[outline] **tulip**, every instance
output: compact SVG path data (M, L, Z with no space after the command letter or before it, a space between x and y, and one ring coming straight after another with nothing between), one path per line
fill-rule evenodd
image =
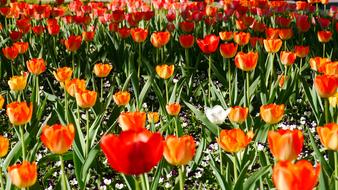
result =
M231 122L234 123L242 124L245 120L246 121L248 115L249 109L247 107L235 106L230 108L229 116L228 117Z
M107 77L112 69L112 66L109 64L98 63L94 65L93 71L97 77L102 78Z
M53 22L55 21L51 22L48 22L48 19L47 22L47 29L49 34L53 36L55 36L59 34L60 30L60 25L56 22L58 21Z
M32 26L32 31L33 31L35 35L39 36L44 32L45 28L42 26L34 26L33 28Z
M320 172L320 166L319 164L314 168L311 163L305 160L300 160L299 162L293 163L289 161L281 161L276 164L273 169L273 171L272 178L275 185L278 190L311 190L316 186Z
M280 29L274 28L267 28L265 34L266 32L266 39L276 39L278 38Z
M298 57L303 58L307 56L309 52L309 46L295 46L295 49L294 50L297 56Z
M320 140L323 146L327 149L337 151L338 149L338 124L334 123L329 123L325 125L317 127L317 132L320 138Z
M46 126L42 128L41 139L42 142L52 153L57 154L63 154L67 152L71 147L72 144L75 137L75 129L73 125L74 124L69 124L65 126L64 126L60 124L55 124L51 126L46 125Z
M236 45L233 43L224 43L226 44L221 44L220 47L220 52L223 58L231 58L235 56L237 52L238 47L237 43Z
M167 79L169 78L173 75L174 71L174 65L168 65L164 64L162 65L157 65L155 69L158 76L163 79Z
M13 165L8 167L8 174L11 180L11 183L15 185L16 187L20 188L24 188L32 186L36 183L37 177L37 166L35 162L30 163L27 161L23 161L22 163Z
M120 28L118 30L119 37L122 39L125 39L129 37L130 35L130 28L124 27Z
M251 38L250 33L241 32L237 32L235 33L234 34L234 42L241 46L243 46L249 43L250 38L250 36Z
M65 45L68 51L69 50L71 52L75 52L80 48L82 41L82 36L80 35L76 36L72 35L68 37L69 38L65 40Z
M12 41L17 41L21 39L23 34L21 31L11 31L9 35Z
M96 91L84 90L77 90L75 94L76 101L78 106L82 108L87 109L93 107L95 105L97 97L97 93Z
M164 32L154 32L151 36L150 40L152 44L155 48L160 48L164 46L169 42L170 38L170 33L166 31Z
M305 33L306 32L310 29L311 25L309 21L308 20L308 16L306 15L300 15L296 16L296 26L299 32Z
M116 105L117 104L119 106L124 106L128 104L130 100L130 93L127 91L120 91L116 92L113 96L113 99Z
M323 30L324 31L319 31L318 30L317 35L319 42L324 43L326 43L330 41L332 37L332 35L333 35L331 31L327 31Z
M112 134L106 135L102 137L100 145L102 150L107 158L110 165L113 169L119 172L123 173L127 175L137 175L149 172L153 167L157 165L162 158L163 154L163 147L162 138L159 133L152 133L146 130L142 130L140 131L122 131L119 136Z
M319 75L315 77L314 84L316 90L318 94L321 98L328 98L336 93L337 87L337 80L335 77L327 75Z
M181 105L178 103L169 103L171 104L167 104L166 107L167 113L172 116L177 116L179 113L181 109Z
M69 67L60 67L62 68L58 68L55 73L55 71L53 71L53 74L57 81L62 82L66 82L64 81L70 80L71 77L73 72L71 68Z
M179 42L182 47L188 49L186 48L191 48L194 44L194 36L190 34L186 35L180 35L179 38Z
M206 108L205 111L206 116L211 123L218 125L223 124L225 120L229 113L228 109L227 111L222 108L222 106L218 105L217 105L212 108Z
M85 90L86 86L86 81L82 79L74 78L76 79L66 80L65 82L65 86L64 86L69 95L73 97L75 96L76 91L83 90Z
M35 75L39 75L45 71L46 69L46 65L44 59L40 58L33 58L31 59L26 62L29 73L30 72Z
M147 37L148 33L148 30L147 29L137 28L132 28L130 32L133 40L137 43L141 43L145 41Z
M233 37L233 32L231 31L226 31L222 32L219 32L219 36L222 41L230 41Z
M325 63L321 68L320 67L318 71L324 73L326 75L334 76L337 77L338 75L338 61L334 61L336 62L329 62Z
M254 70L257 64L258 58L258 53L256 52L251 52L251 51L247 53L242 52L238 52L235 58L235 63L236 67L244 71L250 71Z
M131 130L135 131L139 131L145 129L146 119L146 114L145 112L141 112L137 111L135 112L124 112L120 113L120 115L118 119L119 124L123 131Z
M160 118L160 117L158 112L148 112L147 116L149 124L150 123L155 123L159 122Z
M8 152L9 146L9 139L0 135L0 158L4 157Z
M205 38L203 39L197 39L197 43L199 47L204 54L211 54L215 52L217 50L220 38L213 34L212 34L205 36Z
M4 109L3 108L3 107L5 100L3 96L1 94L0 96L0 110Z
M299 130L285 130L281 129L277 131L269 131L268 134L268 142L270 150L275 159L276 159L280 161L291 161L296 159L301 152L302 150L304 140L302 132Z
M292 52L282 51L280 53L280 59L282 64L286 66L290 66L293 65L296 59L296 54Z
M172 165L179 166L188 164L192 159L195 154L196 145L194 140L192 136L186 135L179 137L171 135L170 135L168 136L167 136L163 144L164 144L164 156L168 163Z
M8 84L11 90L16 92L24 90L26 86L27 82L28 75L25 71L21 76L12 76L8 82Z
M29 46L28 42L17 42L12 45L15 46L17 49L19 54L23 54L27 51Z
M194 29L194 22L184 21L182 22L180 22L179 25L180 29L184 32L189 33L193 31Z
M16 60L17 55L18 57L19 52L16 46L9 46L11 47L6 47L2 48L2 51L5 57L10 60L13 61L14 61L15 58Z
M265 104L267 105L262 105L260 108L260 113L261 117L266 123L271 124L275 124L281 121L283 117L284 113L284 108L285 108L284 104L276 105L278 104Z
M220 134L218 138L216 138L217 142L222 149L227 152L234 153L238 152L246 148L247 146L251 141L253 137L253 135L252 131L251 131L246 134L240 129L238 128L234 128L236 129L225 130L221 130Z
M31 120L32 116L33 109L33 105L31 104L28 106L26 102L13 102L9 104L8 103L6 112L8 116L11 123L16 126L21 125L27 124Z
M265 50L269 53L277 53L280 49L282 45L282 41L279 39L266 39L264 40L263 41Z
M311 69L315 71L317 71L328 62L332 61L328 58L317 57L313 57L312 59L311 57L309 61Z
M280 88L283 88L285 83L288 79L289 78L285 75L282 74L278 76L278 79L279 83L278 83Z
M333 95L334 96L329 97L329 102L332 107L337 107L338 105L338 92Z
M84 31L82 33L82 37L84 41L89 42L94 40L95 35L95 31L86 31L88 32Z
M284 40L288 40L292 38L293 36L293 30L290 28L286 29L279 29L279 33L278 34L280 39Z

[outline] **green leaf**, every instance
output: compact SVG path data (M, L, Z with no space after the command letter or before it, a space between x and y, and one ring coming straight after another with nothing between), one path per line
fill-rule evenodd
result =
M252 187L256 182L257 181L264 175L269 172L269 171L271 167L270 165L266 166L265 166L261 168L257 171L252 174L249 175L251 176L247 178L243 185L243 189L246 190L252 188Z

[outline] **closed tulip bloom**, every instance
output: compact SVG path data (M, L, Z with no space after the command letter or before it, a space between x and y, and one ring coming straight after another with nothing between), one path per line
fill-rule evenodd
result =
M332 107L337 107L338 105L338 92L333 95L334 96L329 97L329 102Z
M53 74L57 81L61 82L65 82L66 80L70 80L71 76L72 78L72 72L73 74L72 68L68 67L60 67L62 68L58 68L55 73L55 71L53 71Z
M279 29L279 33L278 34L280 39L284 40L288 40L292 38L293 36L293 30L290 28L286 29Z
M173 75L174 71L174 65L168 65L164 64L162 65L157 65L155 69L158 76L163 79L167 79L169 78Z
M309 46L295 46L295 49L294 50L297 56L298 57L303 58L307 56L309 52Z
M258 60L258 53L256 52L251 52L251 51L247 53L242 52L238 52L235 58L235 63L236 67L244 71L250 71L254 70L257 64Z
M235 106L233 107L231 107L230 110L228 117L229 119L232 123L236 123L241 124L246 121L248 115L249 109L247 107Z
M235 56L237 52L238 47L237 43L236 45L233 43L224 43L226 44L221 44L220 47L220 52L222 56L222 57L227 58L231 58Z
M3 107L5 100L3 96L1 94L0 96L0 110L4 109L3 108Z
M250 33L241 32L237 32L235 33L234 34L234 42L241 46L243 46L249 43L250 38L250 36L251 38Z
M328 62L321 67L318 71L324 73L325 75L329 75L337 77L338 75L338 61L334 61L336 62Z
M24 72L22 75L18 76L12 76L8 82L8 84L11 90L16 92L24 90L26 86L27 82L28 75L27 72Z
M107 77L112 69L112 66L109 64L98 63L94 65L93 71L96 76L100 78L102 78Z
M31 119L32 118L33 106L30 102L30 104L28 107L27 102L13 102L9 104L8 103L6 112L9 118L11 124L16 125L16 126L21 125L27 124Z
M309 61L311 69L315 71L320 71L318 70L327 63L331 61L330 58L314 57L312 59L311 57Z
M39 75L45 71L46 69L46 65L44 59L40 58L33 58L31 59L26 62L27 66L29 72L35 75Z
M120 91L116 92L113 96L113 99L116 105L117 104L119 106L124 106L128 104L130 100L130 93L127 91Z
M160 48L164 46L169 42L170 38L170 33L167 31L163 32L154 32L151 36L150 40L152 44L155 48Z
M210 108L206 108L205 110L205 114L209 121L214 124L219 125L223 123L224 123L225 120L229 113L229 111L228 110L224 110L222 106L218 105L213 106L215 107Z
M311 25L309 21L308 20L308 15L299 15L297 16L296 17L296 26L299 32L305 33L306 32L310 29Z
M290 66L293 65L296 59L296 54L292 52L282 51L280 53L280 59L282 64L286 66Z
M311 190L316 186L320 172L320 166L319 164L314 168L310 162L305 160L301 160L293 164L291 161L281 161L276 164L273 169L273 171L272 178L275 185L278 190Z
M82 41L82 37L81 35L75 36L76 35L72 35L68 37L69 38L65 40L65 45L68 51L69 50L71 52L75 52L80 48Z
M197 39L197 43L199 47L204 54L211 54L215 52L217 50L220 38L213 34L209 34L211 35L204 36L206 37L202 39Z
M5 57L10 60L14 61L15 58L16 60L17 55L18 57L19 52L16 46L8 46L10 47L6 47L2 48L2 51Z
M251 131L246 134L240 129L238 128L234 128L236 129L225 130L227 129L221 130L220 134L218 138L216 138L217 142L222 149L227 152L234 153L238 152L246 148L247 146L251 141L253 137L253 135L252 131Z
M29 47L29 43L27 42L16 42L12 45L14 46L18 49L18 53L21 54L23 54L27 51Z
M130 28L124 27L120 28L118 30L119 37L122 39L125 39L129 37L130 35Z
M188 164L192 159L195 154L196 145L194 140L192 136L186 135L180 137L172 136L174 135L171 135L167 136L163 144L164 144L164 156L168 163L172 165L179 166Z
M149 124L150 123L155 123L159 122L160 118L160 117L158 112L148 112L147 116Z
M109 165L115 170L124 174L129 175L138 175L149 172L154 166L156 166L163 156L163 149L162 136L158 133L152 133L146 130L140 131L122 131L119 136L112 134L106 135L102 137L101 141L100 146L103 152L107 158Z
M8 152L9 146L9 139L0 135L0 158L4 157Z
M279 83L278 83L280 88L283 88L285 83L288 79L288 76L282 74L278 76L278 79Z
M282 45L282 40L278 39L264 39L263 41L265 50L267 51L265 52L272 53L277 53L280 49Z
M146 121L146 114L145 112L141 112L137 111L135 112L124 112L120 113L120 115L118 119L119 124L123 131L131 130L135 131L139 131L145 129Z
M279 30L281 29L275 28L267 28L265 32L266 34L266 39L278 39L279 34Z
M231 31L222 31L224 32L219 32L219 36L222 41L230 41L233 37L233 32Z
M8 167L8 174L11 180L11 183L17 187L20 188L26 188L32 186L36 183L37 177L37 164L34 162L30 163L27 161L23 161L22 163L16 164L13 165Z
M194 36L190 34L186 35L180 35L179 38L179 42L182 47L188 49L186 48L191 48L194 44Z
M95 31L86 31L88 32L85 31L83 32L82 33L82 37L84 41L89 42L94 40L95 35Z
M84 90L78 90L77 92L76 90L75 96L77 104L80 107L86 109L93 107L95 105L97 97L97 93L96 91Z
M304 140L302 132L299 130L285 130L281 129L277 131L269 131L268 134L268 140L269 148L274 158L280 161L292 161L296 159L301 152L302 150Z
M321 98L328 98L336 93L337 87L337 80L334 76L324 75L317 75L314 81L314 85L316 90L318 94Z
M334 123L329 123L325 125L317 127L317 132L320 138L322 145L327 149L337 151L338 149L338 124Z
M267 105L262 105L260 108L260 115L263 120L267 123L270 124L275 124L281 121L283 117L284 113L284 108L285 108L284 104L276 105L278 104L265 104Z
M194 29L194 22L184 21L182 22L180 22L179 25L180 29L184 32L189 33L193 31Z
M166 107L167 113L172 116L177 116L179 113L181 109L181 105L178 103L169 103L171 104L167 104Z
M331 31L327 31L323 30L324 31L319 31L318 30L317 35L319 42L324 43L326 43L330 41L332 37L332 33Z
M63 154L67 152L71 147L72 144L75 137L75 129L73 125L74 124L69 124L65 126L64 126L60 124L55 124L51 126L46 126L42 128L41 139L42 143L53 153L56 154Z
M73 97L75 96L76 91L83 90L85 90L86 86L86 81L82 79L74 78L76 79L66 80L65 83L65 88L69 95Z
M130 32L133 40L137 43L141 43L145 41L147 37L148 33L148 30L147 29L137 28L132 28Z

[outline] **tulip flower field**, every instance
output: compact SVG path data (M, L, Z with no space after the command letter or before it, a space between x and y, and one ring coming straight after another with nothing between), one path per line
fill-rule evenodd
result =
M203 1L173 0L113 0L109 2L56 0L45 4L33 1L0 0L0 166L0 190L24 189L39 190L127 189L132 190L183 189L209 189L232 190L272 189L285 190L338 189L338 9L326 0L312 0L295 2L256 0Z

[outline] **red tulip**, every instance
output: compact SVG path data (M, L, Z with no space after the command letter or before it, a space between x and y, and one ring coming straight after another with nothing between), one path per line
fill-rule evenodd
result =
M326 75L317 75L314 81L314 85L317 92L320 97L325 98L329 98L329 97L334 95L337 89L337 80L335 77Z
M151 36L150 40L152 44L155 48L160 48L164 46L169 42L170 38L170 33L166 31L164 32L154 32Z
M206 54L210 54L215 52L217 50L220 39L219 37L213 34L209 34L211 35L207 35L204 39L197 39L197 43L202 52Z
M10 46L12 47L6 47L2 48L2 51L5 57L10 60L14 61L14 59L18 56L19 52L17 48L14 46Z
M72 35L68 37L69 38L65 40L65 45L67 49L68 50L72 52L76 52L80 47L82 42L82 37L81 35L75 36L76 35Z
M179 37L179 41L180 45L184 48L191 48L193 46L194 42L194 36L190 34L186 35L180 35Z

